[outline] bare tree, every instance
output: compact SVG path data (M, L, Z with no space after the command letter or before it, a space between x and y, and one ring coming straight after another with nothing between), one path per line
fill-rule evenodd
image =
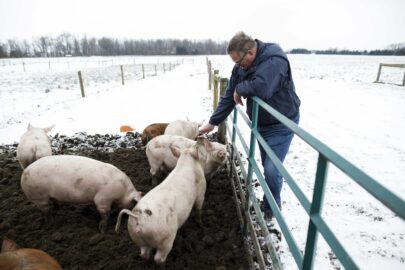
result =
M80 42L82 50L82 54L85 56L89 56L91 55L90 52L90 46L86 35L84 35L81 40Z
M45 36L41 36L41 37L34 39L33 44L34 55L36 56L47 57L49 56L50 43L50 39L49 38Z

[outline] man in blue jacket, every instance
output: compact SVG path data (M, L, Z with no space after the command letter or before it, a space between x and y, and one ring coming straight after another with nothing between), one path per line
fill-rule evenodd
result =
M250 37L243 32L239 32L229 42L227 52L235 64L228 86L215 111L210 118L208 123L200 128L201 133L210 132L226 118L237 104L243 105L242 97L247 99L247 113L251 120L253 103L251 97L257 96L279 112L298 124L300 100L296 94L289 61L286 55L278 45L273 43L266 43ZM286 127L275 118L259 106L258 125L259 132L269 146L275 153L281 162L283 162L290 146L294 133ZM280 196L283 180L281 175L263 149L259 144L265 179L277 204L281 209L281 200ZM271 219L273 214L266 198L263 197L262 209L266 218Z

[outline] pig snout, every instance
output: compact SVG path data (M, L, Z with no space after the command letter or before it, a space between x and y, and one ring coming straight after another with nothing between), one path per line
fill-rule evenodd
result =
M222 151L219 151L218 155L217 155L219 160L221 161L225 161L225 160L227 156L226 152Z

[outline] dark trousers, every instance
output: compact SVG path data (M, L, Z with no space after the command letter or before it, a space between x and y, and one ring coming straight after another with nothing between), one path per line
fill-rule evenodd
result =
M289 129L281 123L273 125L258 127L258 131L281 162L283 162L289 149L294 133ZM270 189L273 196L277 204L280 205L281 201L280 193L282 188L283 180L282 176L276 168L271 160L267 155L259 143L260 150L262 163L264 170L264 174L265 180ZM270 209L267 199L263 195L264 207L266 209ZM299 115L292 120L298 124L299 120Z

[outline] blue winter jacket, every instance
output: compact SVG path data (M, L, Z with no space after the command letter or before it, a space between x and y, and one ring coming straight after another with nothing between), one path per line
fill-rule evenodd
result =
M279 45L272 43L266 43L256 40L258 46L256 56L250 69L245 70L235 65L227 88L216 109L208 122L214 125L219 125L231 112L236 104L233 98L233 94L235 90L241 96L247 98L246 106L248 116L252 119L252 113L253 101L251 97L256 96L263 100L279 112L290 119L295 118L299 113L300 100L296 94L290 66L287 56L282 50ZM279 123L279 121L259 106L258 126L266 126Z

